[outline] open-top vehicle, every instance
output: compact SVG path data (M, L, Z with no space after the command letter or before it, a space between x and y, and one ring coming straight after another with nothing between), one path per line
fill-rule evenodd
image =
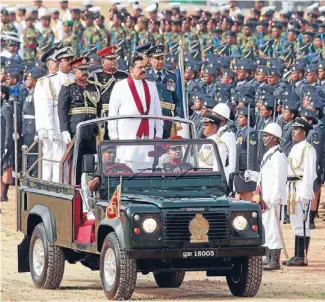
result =
M97 154L87 154L83 156L81 185L75 185L81 181L76 178L77 159L81 128L92 123L102 125L113 120L127 117L114 117L89 121L79 124L73 147L66 152L73 153L68 175L64 175L66 156L61 160L62 183L47 182L28 173L34 167L26 168L20 181L17 216L18 228L25 236L18 248L18 272L30 272L35 286L39 288L55 289L59 287L63 277L65 262L74 263L79 262L93 270L100 270L100 276L105 294L108 299L130 299L135 288L138 271L144 274L152 272L158 287L181 287L186 271L206 271L207 276L225 276L231 292L234 296L255 296L259 289L262 276L262 257L265 253L261 211L258 205L240 201L228 197L231 190L227 185L216 143L207 139L196 139L193 122L175 118L162 118L187 125L192 138L168 140L101 140L97 146ZM202 168L202 149L210 150L209 160L213 168ZM36 164L40 165L42 158Z

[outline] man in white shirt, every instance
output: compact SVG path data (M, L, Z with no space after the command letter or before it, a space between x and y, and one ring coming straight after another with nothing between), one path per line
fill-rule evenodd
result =
M287 169L288 162L285 154L279 144L282 134L281 127L276 123L270 123L262 130L259 131L263 132L263 144L270 149L264 154L261 164L257 185L261 200L265 203L266 206L262 215L262 220L265 232L265 245L268 249L268 253L263 266L264 270L276 270L280 269L280 262L279 262L281 251L283 247L283 242L281 238L283 220L284 216L284 205L286 205L286 191Z
M136 56L130 59L129 69L130 73L129 77L116 83L111 94L109 116L130 115L130 116L143 115L151 115L162 116L159 97L157 89L154 83L145 80L145 63L142 57ZM121 119L108 122L109 137L113 140L116 139L122 140L147 139L161 138L163 131L163 121L155 119ZM133 171L152 167L153 162L153 158L148 156L148 152L153 151L153 146L134 146L119 147L117 151L117 162L126 163Z
M62 86L66 82L74 80L74 76L71 72L70 62L72 61L74 55L72 47L66 47L56 51L55 58L58 62L59 70L57 73L45 76L39 80L35 88L34 96L36 129L38 132L38 137L43 143L43 159L48 159L58 161L62 160L66 147L60 129L58 111L58 96ZM59 168L59 163L54 163L44 160L42 166L42 179L49 181L59 182L60 177Z
M317 156L315 148L305 140L309 131L312 130L312 126L305 120L299 117L297 117L292 125L292 138L296 143L292 148L287 159L289 163L288 168L287 191L287 201L288 203L287 210L290 215L290 221L292 229L295 235L295 255L290 260L282 262L284 265L291 266L303 266L307 265L307 256L310 240L309 217L310 203L314 196L313 184L317 176L316 170L317 166Z

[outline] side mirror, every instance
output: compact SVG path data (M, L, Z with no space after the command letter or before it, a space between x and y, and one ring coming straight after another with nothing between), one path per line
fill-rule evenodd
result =
M82 167L82 169L83 173L92 174L95 172L95 158L93 154L87 154L83 156Z

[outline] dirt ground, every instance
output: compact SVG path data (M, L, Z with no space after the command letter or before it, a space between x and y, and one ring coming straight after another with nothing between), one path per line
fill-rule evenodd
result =
M93 272L80 264L66 264L65 272L61 287L57 290L43 290L35 288L29 273L17 274L17 246L23 237L21 233L16 232L15 196L13 189L10 189L10 201L6 203L1 203L1 212L0 217L1 225L1 301L51 301L55 300L84 301L104 301L105 297L102 289L98 271ZM280 300L284 301L295 300L325 300L325 223L319 218L316 222L318 228L313 231L309 256L309 266L293 268L282 267L279 271L264 273L260 290L256 298L248 300L262 301L269 300ZM145 276L138 274L137 286L132 298L134 300L223 300L227 301L236 299L231 295L224 277L206 277L204 272L198 273L187 273L185 283L178 289L159 289L156 285L151 274ZM291 257L293 252L294 237L289 225L285 225L284 238ZM280 258L284 259L283 252ZM322 194L325 195L325 187Z

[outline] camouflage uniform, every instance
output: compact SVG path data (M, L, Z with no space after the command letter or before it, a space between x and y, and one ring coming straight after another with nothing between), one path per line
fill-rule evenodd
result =
M257 39L254 35L247 37L243 35L244 36L240 36L242 37L237 38L238 44L240 44L242 48L242 49L246 50L253 49L255 51L257 43Z
M126 40L127 48L128 52L128 56L132 55L131 54L135 49L138 44L139 39L136 30L132 29L131 29L127 31Z
M37 54L37 50L38 42L41 38L41 34L40 33L36 28L32 27L33 28L26 28L24 32L23 41L23 48L24 60L36 60Z
M78 36L78 39L81 39L83 31L84 31L84 28L82 24L79 20L75 20L73 25L72 32L77 38Z
M138 32L139 42L140 45L147 43L155 43L155 40L153 34L147 31L141 31L143 32Z
M54 41L54 34L51 28L49 26L48 28L44 28L44 29L41 34L41 37L39 43L39 47L41 48L47 45L52 45Z
M67 35L64 35L63 40L63 46L65 47L70 46L72 47L74 51L74 55L75 57L79 57L80 55L79 41L76 36L72 33L71 32Z
M96 45L96 46L98 50L103 47L102 44L100 31L94 26L90 26L90 27L87 26L83 32L81 42L84 49L88 49L91 45Z
M9 22L6 24L1 24L1 29L0 31L2 35L5 32L16 32L16 33L18 32L16 27L12 24L14 23Z
M101 39L101 43L102 47L104 47L108 46L109 42L108 37L109 37L109 33L107 29L104 27L100 27L102 28L98 28L98 29L100 33Z
M164 44L164 36L158 32L152 33L153 36L155 41L155 44L158 45Z
M127 35L122 26L118 26L120 27L111 27L111 44L114 45L115 45L118 40L125 40Z

